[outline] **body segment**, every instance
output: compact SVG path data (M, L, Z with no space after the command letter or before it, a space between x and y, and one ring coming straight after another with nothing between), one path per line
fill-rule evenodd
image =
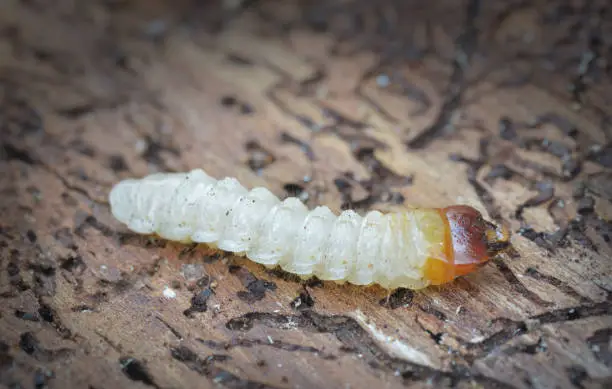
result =
M457 276L471 272L507 245L507 233L484 221L477 211L468 206L457 206L440 209L408 209L400 213L383 214L378 211L371 211L362 216L349 209L336 216L328 207L320 206L310 210L296 198L279 199L268 190L260 187L249 191L232 178L214 179L201 170L197 169L187 173L154 174L139 180L125 180L116 185L110 193L111 213L133 231L144 234L155 234L170 240L203 243L247 257L255 262L268 266L280 266L283 270L306 277L315 276L322 280L345 281L359 285L377 284L389 289L400 287L418 289L451 281Z

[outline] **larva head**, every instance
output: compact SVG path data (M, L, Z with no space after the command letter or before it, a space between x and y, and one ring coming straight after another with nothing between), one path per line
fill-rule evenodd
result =
M430 279L432 284L440 284L452 281L456 277L468 274L476 270L498 254L510 247L510 233L505 227L496 225L485 220L477 210L469 206L463 205L457 205L441 209L442 216L448 220L448 230L446 246L447 260L443 261L430 259L426 265L425 276Z

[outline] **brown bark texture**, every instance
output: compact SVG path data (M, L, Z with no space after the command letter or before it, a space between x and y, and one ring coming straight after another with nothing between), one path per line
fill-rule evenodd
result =
M525 0L501 1L463 0L297 1L27 0L0 1L0 388L608 388L612 386L612 11L608 1ZM513 230L512 249L476 272L447 285L418 291L382 289L296 279L223 252L133 234L110 215L107 198L110 188L120 180L161 171L183 171L200 167L215 177L236 176L246 187L265 186L281 197L298 195L310 208L324 203L335 211L343 209L395 211L407 206L440 207L457 203L469 204Z

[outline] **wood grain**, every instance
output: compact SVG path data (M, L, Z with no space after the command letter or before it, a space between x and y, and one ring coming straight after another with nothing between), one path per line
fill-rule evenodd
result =
M173 1L57 1L53 7L45 2L5 0L0 7L0 387L99 388L113 387L196 388L402 388L605 388L612 384L612 223L612 132L609 111L612 100L612 11L605 1L380 1ZM466 203L513 230L514 253L497 258L477 273L448 285L415 292L396 290L389 297L385 290L311 281L303 283L240 258L198 246L185 246L132 234L111 217L106 199L111 186L121 179L163 171L184 171L198 166L218 177L235 176L248 187L265 186L279 196L298 195L310 206L324 204L339 212L343 208L397 210L406 205L437 206Z

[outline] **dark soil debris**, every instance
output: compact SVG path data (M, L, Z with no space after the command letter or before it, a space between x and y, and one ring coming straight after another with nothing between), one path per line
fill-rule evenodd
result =
M588 196L585 196L578 201L577 206L577 212L581 214L586 214L591 213L594 211L595 201L592 197Z
M281 133L280 139L283 143L287 143L292 144L299 146L302 151L307 157L311 161L315 159L315 155L311 145L304 141L286 132Z
M514 140L518 135L516 129L516 127L512 121L509 117L502 117L499 121L499 133L501 138L507 140Z
M610 343L612 339L612 328L604 328L595 331L591 336L587 338L587 342L589 345L593 353L597 358L599 360L608 367L612 367L612 347L610 347Z
M577 365L573 365L565 369L570 380L570 381L575 387L580 388L584 388L583 381L588 378L588 374L585 368L581 366Z
M48 382L54 377L54 373L50 370L44 369L37 369L34 376L34 387L37 389L41 389L46 387Z
M535 196L530 198L518 207L515 213L516 219L522 219L522 214L525 208L538 206L545 203L549 201L554 197L555 191L554 184L549 181L544 181L540 182L536 182L535 189L538 192Z
M54 238L58 241L65 247L76 251L77 247L73 235L69 228L64 227L59 229L54 232Z
M248 115L254 112L256 110L249 104L241 101L233 95L229 95L221 98L220 102L223 107L228 108L238 108L238 112L244 115Z
M242 66L249 66L253 65L253 62L247 58L235 53L231 53L227 54L226 59L231 63L235 65Z
M125 160L122 155L111 155L108 160L108 166L116 173L127 171L129 170L129 168Z
M186 365L191 370L210 379L214 382L225 387L232 389L254 388L259 389L275 389L276 387L267 384L240 378L234 374L214 365L219 362L225 362L231 358L226 355L211 354L205 357L201 357L186 346L173 347L170 351L172 358Z
M141 382L146 385L151 387L158 388L151 374L143 363L138 360L131 357L124 357L119 360L122 370L127 377L133 381Z
M31 355L38 350L39 346L38 340L33 333L29 332L21 333L19 344L20 348L26 353Z
M15 318L16 317L23 320L36 322L40 320L40 318L38 314L34 312L26 312L18 309L14 311Z
M560 130L562 134L572 137L576 137L578 133L577 127L568 119L556 113L550 112L541 115L537 117L535 121L531 124L531 128L540 128L545 125L548 124L552 125L556 127Z
M507 180L513 177L514 173L507 166L503 164L497 164L493 166L484 179L490 186L496 179L503 179Z
M299 310L310 309L314 306L315 302L315 301L309 293L306 290L302 292L290 303L290 306L295 310Z
M265 297L266 291L271 291L276 290L277 286L274 282L262 280L257 278L249 271L242 267L233 265L234 266L230 266L230 272L238 277L246 290L237 292L237 295L240 299L248 303L252 303L261 300Z
M605 146L597 146L591 147L590 151L588 155L588 159L597 163L604 167L608 168L612 168L612 144L609 144Z
M10 350L10 346L6 343L2 341L0 341L0 372L3 370L8 368L12 366L14 359L10 354L9 352Z
M208 308L207 303L209 299L214 293L210 287L205 287L207 288L195 292L191 299L191 306L182 313L188 317L192 317L193 313L200 312L206 312Z
M404 288L399 288L394 291L388 296L384 298L379 301L379 305L392 309L396 309L402 307L406 307L410 305L414 296L414 291Z
M586 189L591 192L611 202L612 202L612 173L608 172L602 172L598 173L595 173L588 176L584 183Z
M295 183L288 183L282 186L285 191L287 197L296 197L305 200L301 200L304 201L308 199L308 193L302 185Z
M250 141L244 146L249 154L248 162L247 163L251 170L258 172L265 168L276 160L273 154L261 145L256 141Z

